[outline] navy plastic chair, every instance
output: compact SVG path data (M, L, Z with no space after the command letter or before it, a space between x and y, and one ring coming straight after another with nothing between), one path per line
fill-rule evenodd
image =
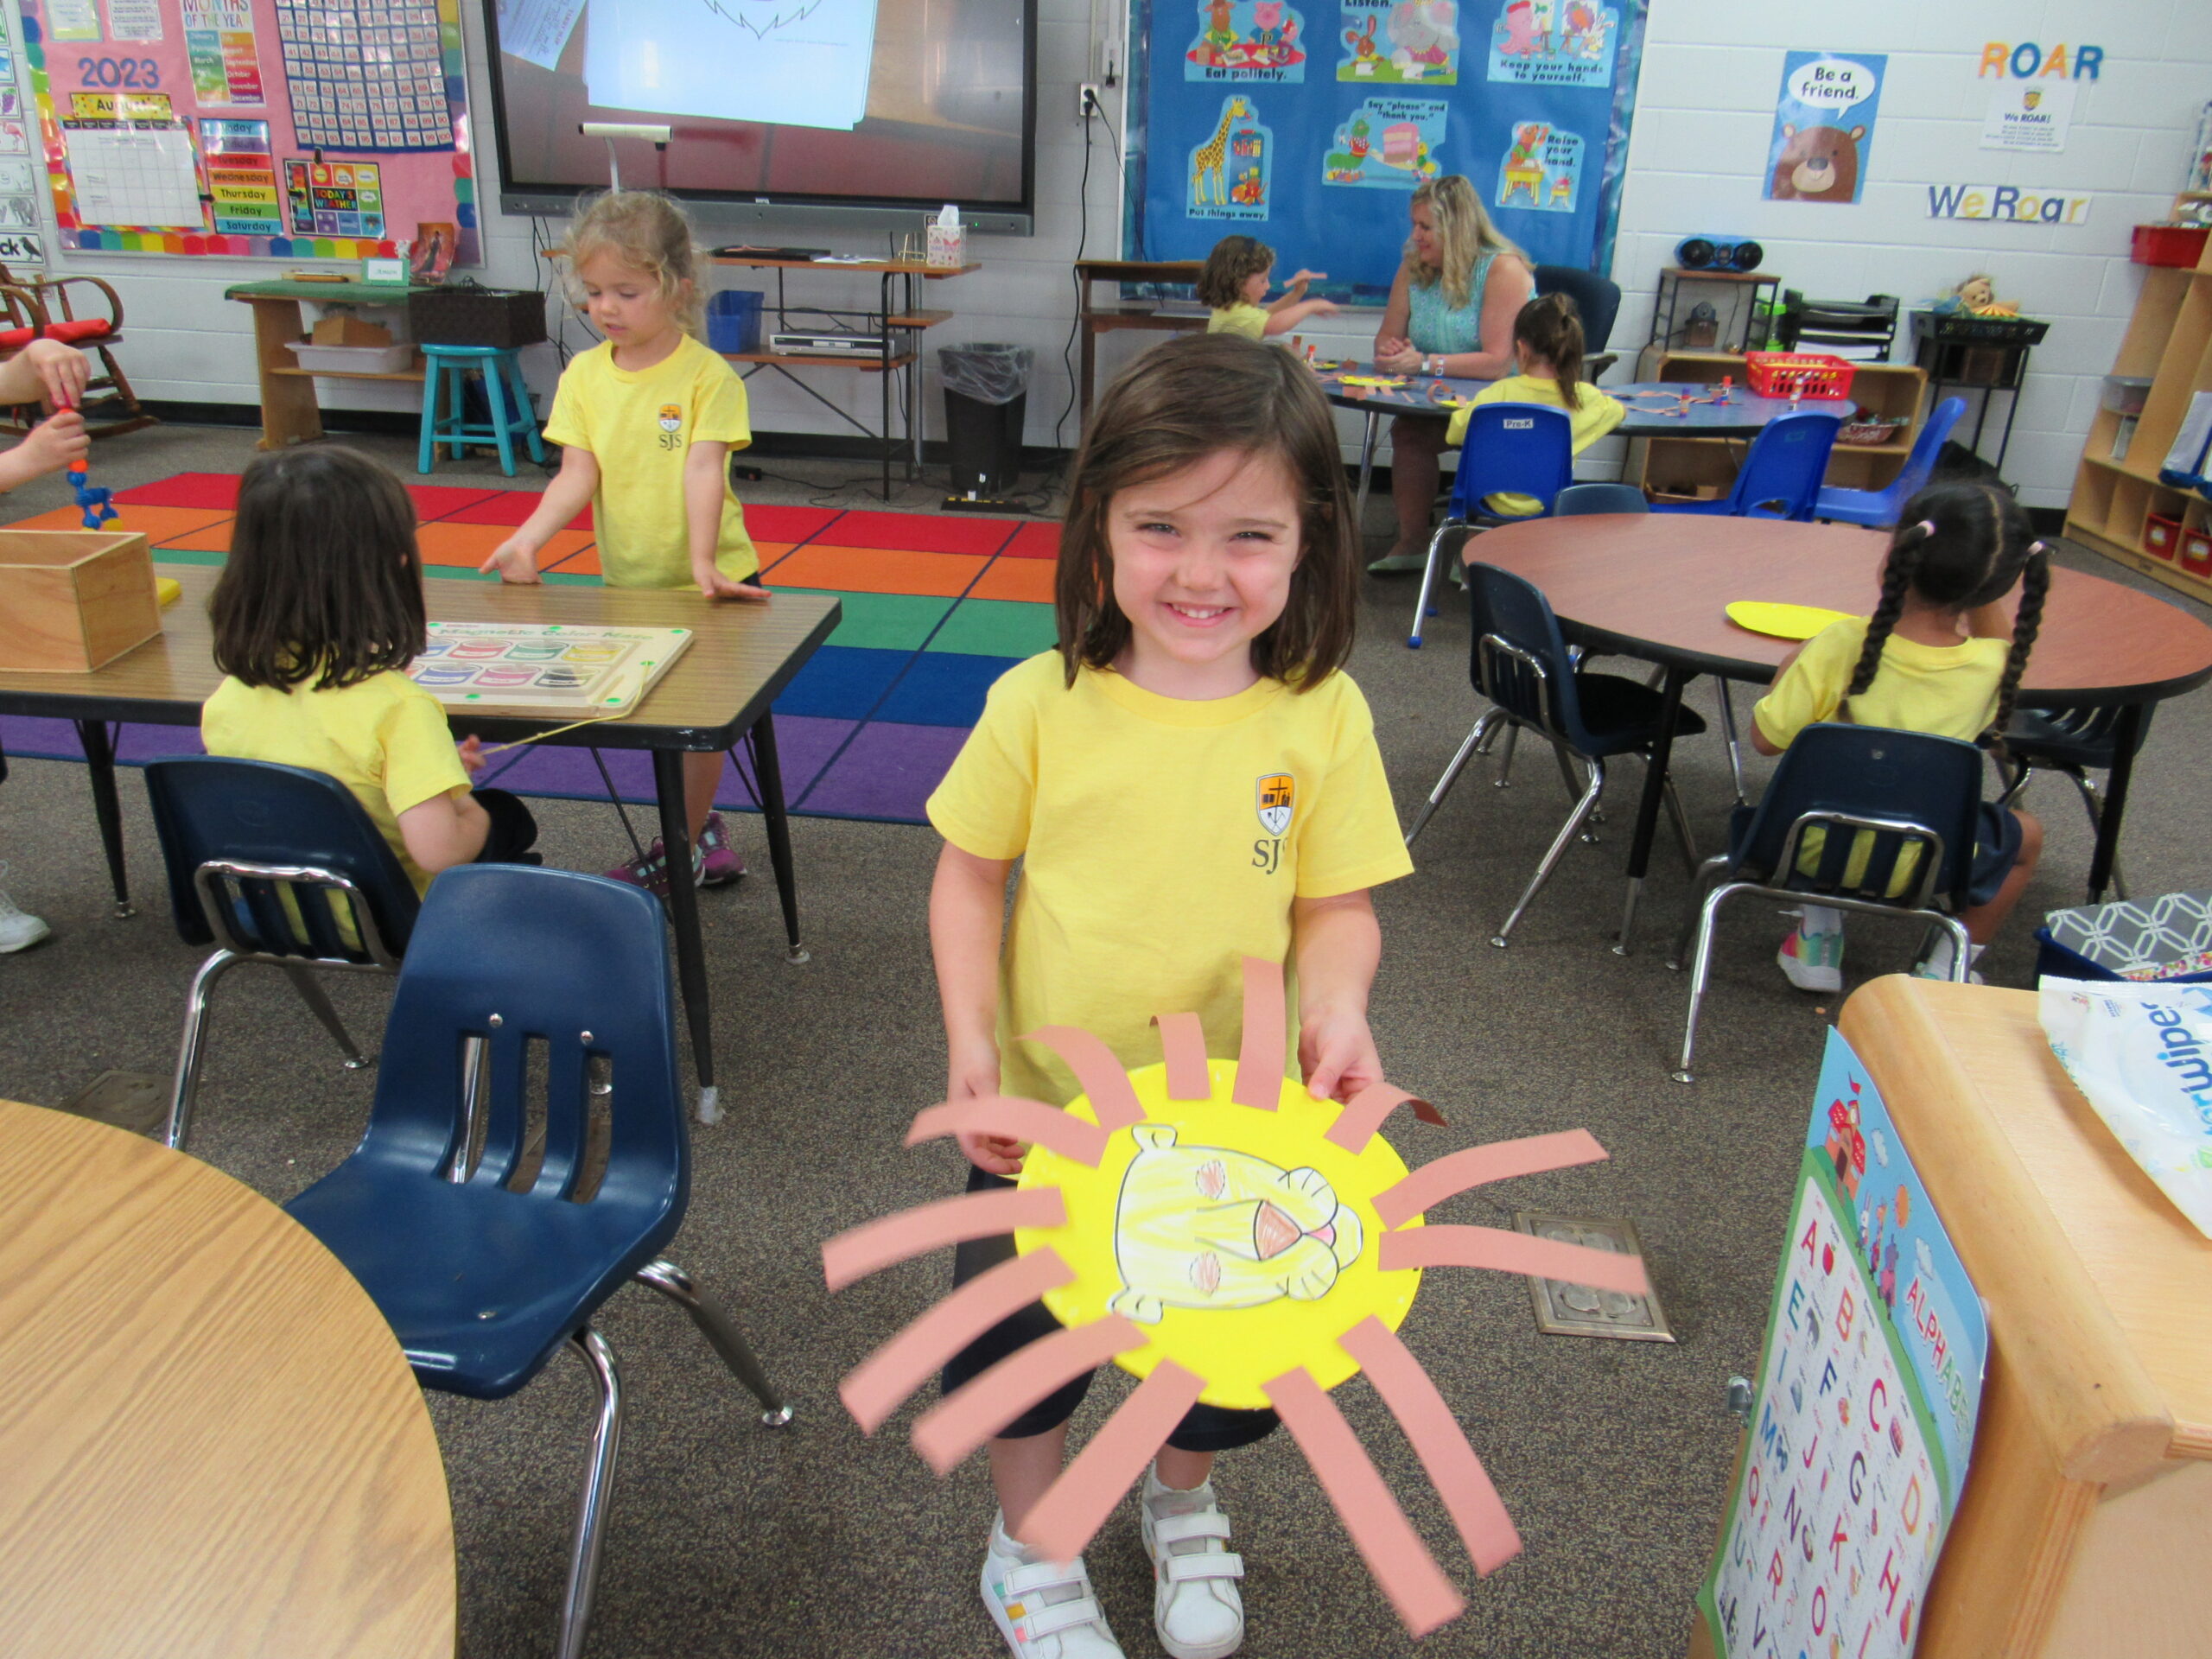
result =
M2109 772L2120 759L2120 743L2118 729L2122 706L2072 707L2046 711L2018 710L2005 739L2005 760L2013 771L2000 802L2010 808L2025 792L2036 767L2061 772L2072 781L2088 813L2093 838L2101 832L2104 804L2088 772L2094 768ZM2157 705L2145 704L2129 756L2139 751ZM2115 846L2110 876L2115 897L2124 901L2128 896Z
M683 1219L690 1172L664 916L649 893L601 877L523 866L467 865L442 873L422 910L386 1028L385 1055L367 1132L353 1154L286 1205L360 1281L389 1321L423 1385L480 1399L502 1398L526 1384L564 1344L573 1346L594 1371L601 1402L569 1568L558 1651L566 1659L581 1652L589 1616L623 1410L613 1351L589 1322L598 1306L633 1277L678 1301L776 1426L791 1417L742 1338L717 1304L659 1253Z
M155 824L167 867L174 923L187 944L219 946L200 968L190 988L166 1133L168 1146L182 1147L188 1131L206 1039L209 996L216 981L239 962L264 962L283 969L304 1002L338 1043L348 1070L366 1064L315 979L316 969L391 972L397 969L418 914L418 899L409 876L358 799L332 776L308 769L204 755L153 762L144 768Z
M1717 883L1692 912L1669 965L1679 970L1694 928L1695 944L1689 1005L1676 1082L1693 1083L1693 1047L1709 976L1714 925L1721 905L1745 892L1856 912L1916 915L1950 931L1954 940L1954 978L1964 982L1970 969L1969 939L1956 913L1965 908L1980 815L1983 753L1974 744L1923 734L1840 723L1819 723L1804 728L1784 753L1760 802L1732 814L1728 850L1707 862L1699 874L1700 885ZM1810 873L1801 868L1802 837L1813 827L1822 830L1823 842ZM1902 859L1914 859L1904 893L1888 894Z
M1871 491L1824 486L1820 492L1814 513L1818 518L1868 527L1888 528L1898 524L1904 504L1929 482L1941 448L1966 410L1963 398L1949 397L1935 405L1896 480L1880 491Z
M1798 410L1776 417L1759 431L1728 495L1710 502L1653 503L1652 512L1777 518L1803 522L1813 518L1840 421L1837 414Z
M1586 355L1584 379L1592 382L1618 359L1604 351L1621 302L1620 285L1607 277L1577 267L1541 264L1533 268L1534 293L1539 296L1562 292L1574 302L1584 332Z
M1475 690L1494 705L1479 717L1405 836L1410 847L1447 794L1470 757L1497 724L1532 730L1553 746L1573 808L1507 919L1490 942L1501 949L1598 804L1605 785L1606 759L1630 752L1645 757L1659 734L1662 697L1636 680L1578 671L1571 662L1559 624L1544 594L1522 577L1478 562L1467 567L1473 639L1469 671ZM1669 817L1690 869L1698 868L1686 818L1669 779L1664 787ZM1677 732L1700 733L1704 721L1691 710L1681 709ZM1572 760L1583 762L1588 777L1578 791Z
M1603 514L1642 514L1650 510L1648 500L1640 488L1626 483L1577 483L1559 493L1553 505L1553 516L1560 518Z
M1408 647L1420 649L1426 617L1434 613L1430 601L1438 579L1445 531L1453 526L1501 522L1483 510L1484 498L1502 492L1529 496L1542 504L1535 517L1547 516L1556 496L1573 483L1572 426L1565 410L1547 405L1500 402L1475 407L1465 438L1443 523L1431 538Z

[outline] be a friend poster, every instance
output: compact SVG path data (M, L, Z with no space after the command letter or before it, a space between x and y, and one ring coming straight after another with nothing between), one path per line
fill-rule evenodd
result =
M1858 203L1862 194L1886 60L1886 55L1799 51L1787 53L1767 163L1764 198L1845 205Z

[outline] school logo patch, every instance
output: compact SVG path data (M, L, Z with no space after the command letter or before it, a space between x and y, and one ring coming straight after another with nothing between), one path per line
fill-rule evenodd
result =
M1293 775L1287 773L1263 775L1256 781L1256 816L1271 836L1280 836L1286 833L1294 816L1295 784Z
M671 404L661 406L658 411L658 425L663 431L672 433L681 429L683 411L680 405Z

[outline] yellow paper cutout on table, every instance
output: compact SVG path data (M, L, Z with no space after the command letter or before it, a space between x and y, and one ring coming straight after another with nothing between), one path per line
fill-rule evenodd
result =
M1750 631L1783 639L1803 640L1812 638L1836 621L1852 620L1852 613L1821 607L1780 602L1739 601L1728 603L1724 609L1730 620Z
M1339 383L1345 387L1386 390L1402 390L1407 383L1403 377L1363 376L1344 376Z
M181 596L181 585L176 579L156 575L155 582L157 607L165 607Z
M1323 1138L1343 1110L1286 1077L1274 1113L1235 1104L1236 1062L1209 1060L1210 1099L1170 1099L1164 1065L1128 1074L1147 1116L1093 1168L1035 1146L1026 1156L1020 1186L1058 1188L1066 1205L1066 1226L1015 1230L1018 1251L1054 1248L1076 1276L1043 1296L1048 1308L1070 1328L1116 1313L1145 1328L1149 1343L1116 1356L1115 1363L1141 1378L1168 1357L1207 1382L1200 1399L1216 1406L1257 1410L1269 1404L1262 1384L1301 1364L1327 1389L1358 1370L1337 1339L1370 1313L1394 1331L1402 1324L1421 1284L1421 1270L1382 1271L1374 1248L1387 1230L1373 1208L1373 1197L1406 1179L1407 1165L1380 1135L1355 1154ZM1096 1122L1087 1097L1066 1108L1072 1116Z

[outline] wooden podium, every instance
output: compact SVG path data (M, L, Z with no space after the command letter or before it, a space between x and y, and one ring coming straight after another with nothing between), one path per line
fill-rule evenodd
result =
M2044 1039L2034 994L1891 976L1868 983L1847 1003L1840 1026L1881 1091L1929 1193L1988 1307L1992 1352L1967 1485L1923 1614L1916 1659L2192 1659L2212 1649L2202 1597L2212 1577L2212 1247L2142 1173L2066 1076ZM1694 1657L1714 1652L1698 1618L1689 1649Z

